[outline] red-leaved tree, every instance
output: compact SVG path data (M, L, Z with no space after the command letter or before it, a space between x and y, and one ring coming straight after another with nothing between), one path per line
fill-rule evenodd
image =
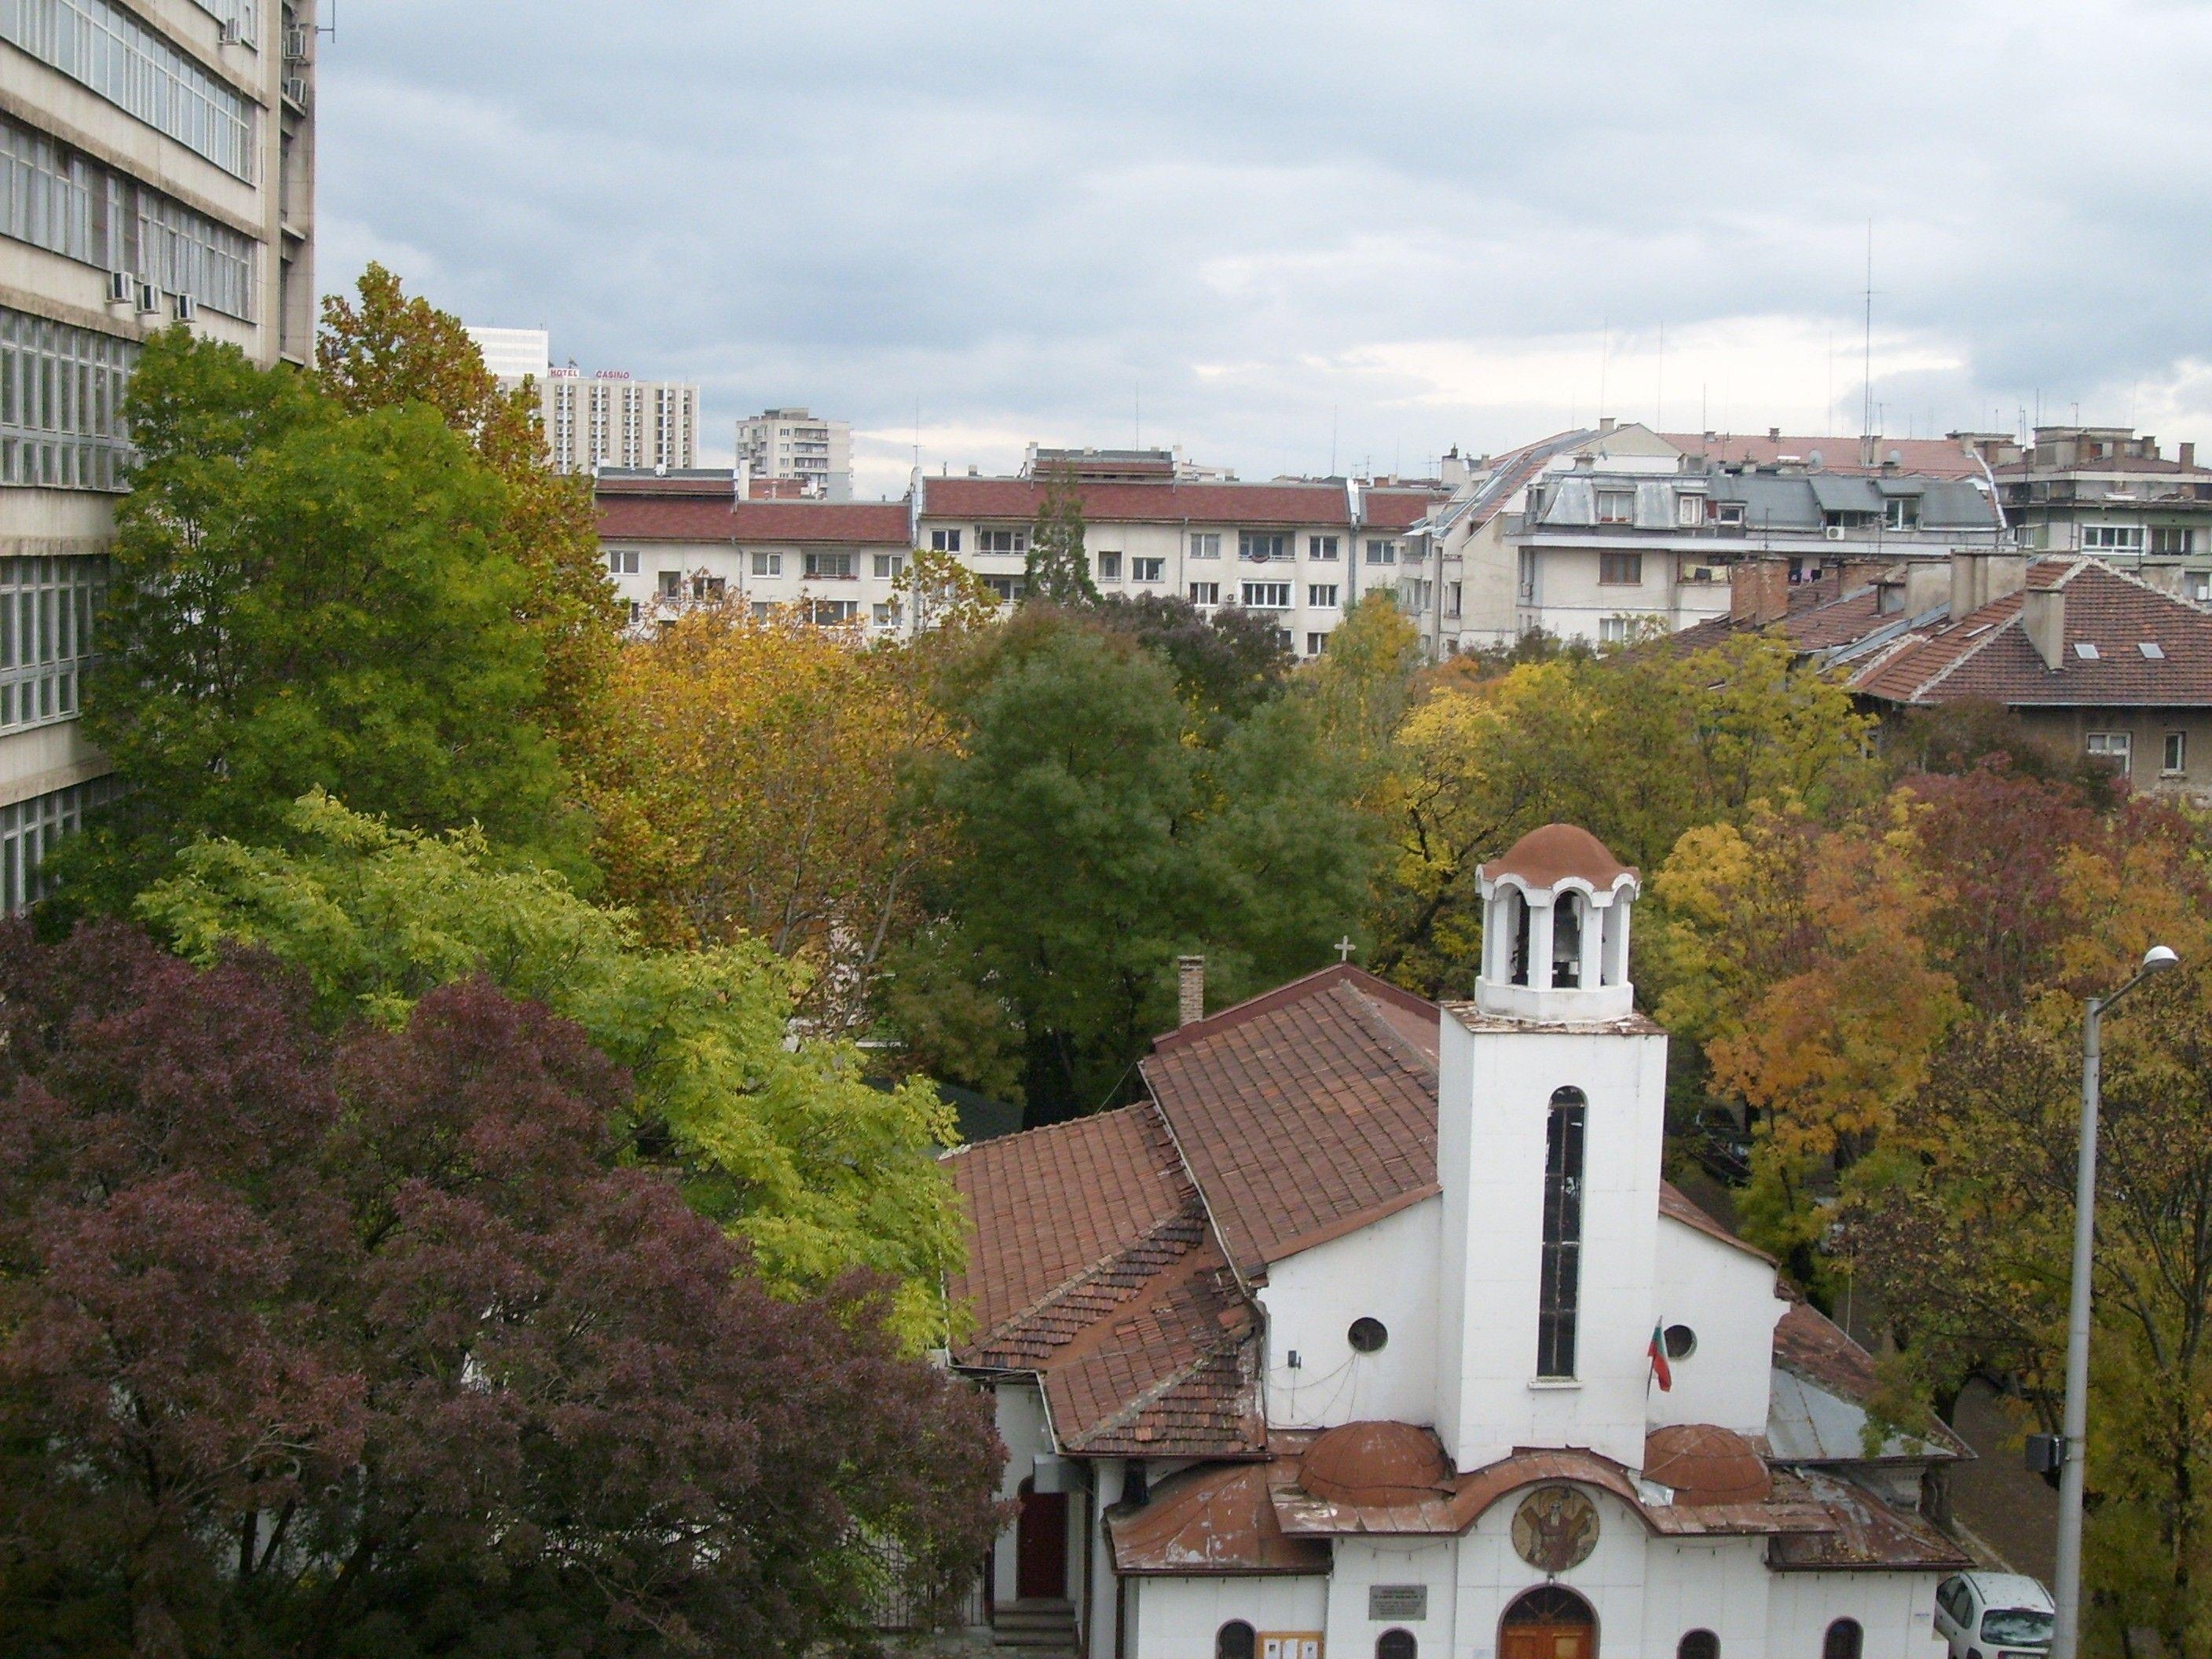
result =
M472 981L426 997L404 1030L316 1035L300 987L261 959L200 969L112 925L41 947L20 927L0 930L0 1622L10 1654L75 1656L783 1654L857 1636L892 1559L909 1595L949 1595L974 1568L991 1534L999 1445L978 1400L928 1366L902 1358L884 1327L883 1287L856 1281L822 1302L792 1305L763 1294L733 1245L656 1174L617 1166L606 1128L627 1083L574 1028Z

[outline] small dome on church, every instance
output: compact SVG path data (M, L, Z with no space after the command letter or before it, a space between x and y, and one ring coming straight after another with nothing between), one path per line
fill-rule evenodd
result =
M1771 1494L1773 1480L1766 1462L1747 1439L1735 1432L1711 1425L1677 1425L1654 1430L1646 1438L1644 1474L1646 1479L1674 1490L1677 1503L1690 1507L1762 1502Z
M1578 878L1601 892L1610 890L1622 877L1636 878L1638 872L1620 863L1596 836L1579 826L1556 822L1526 834L1499 858L1481 866L1481 878L1492 883L1510 875L1532 889L1549 890L1565 878Z
M1436 1436L1431 1429L1394 1421L1364 1421L1345 1425L1324 1432L1305 1450L1297 1485L1312 1496L1328 1501L1371 1506L1403 1505L1429 1501L1452 1491L1451 1468Z

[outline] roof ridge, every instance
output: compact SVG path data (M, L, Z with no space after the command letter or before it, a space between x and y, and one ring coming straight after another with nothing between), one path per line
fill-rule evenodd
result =
M1328 965L1154 1037L1152 1052L1156 1054L1171 1051L1202 1036L1222 1032L1317 992L1325 992L1336 984L1355 980L1413 1012L1436 1009L1436 1005L1346 961Z
M978 1332L965 1346L972 1352L981 1352L1008 1334L1033 1321L1040 1314L1093 1286L1115 1269L1180 1227L1198 1225L1200 1236L1176 1251L1170 1261L1130 1288L1129 1295L1116 1298L1116 1305L1133 1298L1141 1286L1156 1280L1197 1251L1205 1242L1205 1217L1194 1193L1187 1194L1183 1204L1141 1233L1052 1287L1043 1297L1007 1316L986 1332ZM1074 1337L1054 1346L1054 1352L1073 1345Z
M1199 1345L1189 1361L1148 1388L1139 1391L1113 1413L1099 1419L1069 1442L1070 1449L1078 1449L1107 1434L1130 1426L1151 1407L1175 1389L1192 1380L1203 1368L1225 1354L1237 1352L1249 1345L1255 1332L1249 1328L1213 1341Z

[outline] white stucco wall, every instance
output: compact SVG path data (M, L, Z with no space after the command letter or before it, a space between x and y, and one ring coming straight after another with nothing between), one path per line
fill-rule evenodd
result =
M1439 1200L1432 1197L1367 1228L1273 1264L1260 1297L1267 1313L1267 1420L1278 1427L1314 1427L1379 1419L1426 1425L1434 1421ZM1385 1347L1371 1354L1358 1353L1347 1340L1350 1325L1363 1316L1380 1320L1389 1334Z
M1788 1305L1774 1294L1775 1270L1762 1260L1663 1215L1659 1218L1653 1323L1688 1325L1697 1337L1695 1352L1672 1364L1674 1386L1670 1391L1651 1390L1647 1404L1651 1425L1710 1423L1749 1435L1762 1435L1767 1427L1773 1329Z
M994 1386L995 1426L1007 1452L997 1495L1006 1501L1017 1498L1021 1484L1032 1476L1036 1457L1051 1453L1052 1446L1040 1389L1033 1383L1008 1380ZM1000 1599L1012 1600L1018 1565L1016 1526L1012 1519L994 1544L993 1559L994 1579ZM1072 1498L1070 1508L1072 1516L1077 1502Z
M1417 1659L1443 1659L1457 1650L1456 1628L1458 1540L1450 1539L1354 1539L1339 1540L1334 1547L1334 1570L1331 1580L1328 1652L1323 1656L1353 1655L1359 1659L1371 1659L1378 1637L1394 1627L1406 1629L1418 1642ZM1370 1588L1376 1585L1423 1585L1428 1589L1426 1615L1419 1620L1370 1619Z
M1929 1659L1945 1650L1933 1627L1934 1595L1942 1576L1924 1573L1853 1572L1850 1573L1785 1573L1771 1575L1769 1652L1778 1659L1794 1653L1818 1655L1823 1634L1833 1619L1848 1616L1858 1620L1863 1630L1863 1659Z
M1213 1659L1216 1634L1221 1624L1241 1619L1257 1632L1318 1631L1326 1628L1330 1594L1327 1578L1247 1576L1237 1577L1146 1577L1131 1580L1121 1652L1130 1659Z
M1443 1018L1439 1107L1440 1226L1438 1431L1461 1469L1480 1468L1524 1445L1584 1446L1632 1468L1641 1464L1647 1420L1660 1155L1663 1130L1665 1037L1600 1029L1535 1028L1473 1032L1448 1010ZM1577 1087L1588 1097L1576 1379L1565 1383L1535 1379L1547 1127L1554 1090Z

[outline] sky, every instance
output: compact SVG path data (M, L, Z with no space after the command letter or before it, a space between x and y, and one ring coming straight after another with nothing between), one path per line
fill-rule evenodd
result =
M859 495L898 494L911 467L1012 471L1027 443L1169 446L1247 477L1364 470L1431 474L1448 447L1480 455L1607 415L1681 429L1858 432L1869 378L1879 430L1896 437L2083 419L2212 441L2212 3L2112 0L1703 0L1670 4L1194 0L1075 5L1066 0L337 0L337 33L319 48L319 282L337 289L374 258L470 324L550 328L556 361L702 385L702 462L728 464L738 416L795 404L853 422Z

